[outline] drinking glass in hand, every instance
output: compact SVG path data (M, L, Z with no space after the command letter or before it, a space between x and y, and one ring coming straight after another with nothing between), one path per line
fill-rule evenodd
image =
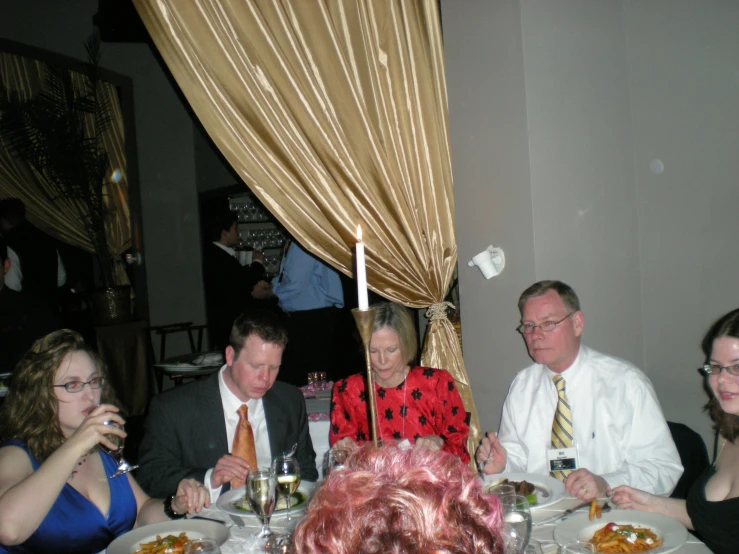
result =
M291 457L279 456L274 459L272 463L272 468L275 473L279 495L286 499L287 505L287 522L291 521L291 512L292 496L298 488L301 479L300 472L300 468L297 460Z
M269 537L273 534L269 527L270 518L275 507L277 490L277 485L274 471L270 468L263 467L249 473L246 482L246 497L254 513L260 518L262 525L261 531L257 534L257 539L264 539Z
M106 437L110 442L118 447L114 450L109 449L101 444L99 445L100 449L112 457L116 461L117 465L116 471L109 478L114 478L123 475L139 467L138 465L129 465L123 458L123 451L124 447L123 442L123 438L114 434L107 434ZM113 427L122 428L124 427L112 421L108 421L104 424Z
M501 532L503 537L504 545L506 554L521 554L525 551L530 539L532 530L532 519L528 502L524 496L516 496L501 498L501 503L502 515L504 524Z

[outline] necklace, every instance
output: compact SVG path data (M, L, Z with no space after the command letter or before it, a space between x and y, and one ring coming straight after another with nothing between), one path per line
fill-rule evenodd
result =
M78 472L78 468L82 466L87 460L89 453L81 457L78 461L75 468L71 473L69 479L68 477L68 481L73 481L74 477Z

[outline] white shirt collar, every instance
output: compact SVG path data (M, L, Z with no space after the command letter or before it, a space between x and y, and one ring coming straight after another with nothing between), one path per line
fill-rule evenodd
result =
M224 413L228 419L238 419L237 413L240 406L244 403L230 390L225 382L223 375L228 366L224 364L219 373L219 385ZM249 417L250 421L262 407L262 398L258 399L250 399L246 404L248 408Z
M236 257L236 251L232 248L224 245L217 241L213 241L214 245L220 248L233 257Z

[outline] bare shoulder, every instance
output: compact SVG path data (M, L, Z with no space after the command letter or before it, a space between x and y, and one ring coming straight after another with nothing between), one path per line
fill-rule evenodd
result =
M33 472L33 468L28 453L18 446L5 446L0 449L0 495L6 490L22 480Z

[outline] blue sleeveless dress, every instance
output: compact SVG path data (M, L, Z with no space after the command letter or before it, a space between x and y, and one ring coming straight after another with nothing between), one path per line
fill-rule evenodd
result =
M23 544L6 547L0 545L0 553L14 553L33 554L37 553L74 554L93 554L103 551L118 536L132 529L137 517L137 505L128 478L123 476L112 479L108 478L111 498L109 511L106 518L95 505L67 483L44 520L35 532ZM112 457L100 452L103 465L107 475L111 475L115 472L116 464ZM35 472L40 465L28 451L25 444L17 440L11 440L0 446L17 446L26 450Z

